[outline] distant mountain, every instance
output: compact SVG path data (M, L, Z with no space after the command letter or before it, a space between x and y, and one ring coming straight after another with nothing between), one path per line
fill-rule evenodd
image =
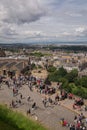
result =
M54 45L87 45L87 41L69 41L71 42L67 41L56 41L51 40L47 41L32 41L21 43L0 43L0 46L6 46L11 45L9 46L13 45L18 46L23 45L21 46L26 45L51 45L49 44Z
M26 49L31 48L35 49L33 48L39 48L37 47L41 48L47 46L45 47L53 46L57 47L64 46L87 46L87 41L81 42L73 41L75 42L63 42L59 41L61 42L57 41L41 41L43 42L38 41L40 42L36 42L22 43L0 43L0 47L4 49L17 49L21 48L21 49L25 48Z

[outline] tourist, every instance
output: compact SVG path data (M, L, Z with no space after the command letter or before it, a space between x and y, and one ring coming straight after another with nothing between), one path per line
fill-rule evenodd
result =
M28 111L27 109L27 115L30 114L31 114L31 112L30 107Z
M29 102L31 97L29 96L28 95L27 101Z
M36 109L36 103L35 101L32 105L32 110Z
M20 96L20 99L24 98L23 97L22 93Z

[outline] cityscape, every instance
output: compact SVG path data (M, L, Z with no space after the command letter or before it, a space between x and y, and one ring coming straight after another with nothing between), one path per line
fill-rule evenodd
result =
M80 115L81 119L82 117L81 121L84 124L80 125L86 129L86 119L87 111L86 113L87 107L87 83L86 85L87 79L87 46L85 45L59 45L61 46L53 45L42 45L33 44L35 45L18 44L14 45L6 44L1 44L0 55L0 103L5 105L10 109L19 112L19 111L23 113L30 118L30 117L34 120L38 122L41 122L46 128L47 129L51 129L55 128L55 130L59 129L63 130L64 129L70 129L74 127L76 130L76 126L74 123L75 117L77 121ZM59 122L62 122L66 124L62 124ZM50 121L50 118L54 118L52 119Z
M87 0L0 0L0 130L87 130Z

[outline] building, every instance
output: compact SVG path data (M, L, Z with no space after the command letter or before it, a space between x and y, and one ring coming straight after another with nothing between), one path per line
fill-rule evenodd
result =
M4 75L4 76L8 75L12 75L10 74L17 76L18 76L25 67L28 66L28 59L18 59L10 58L12 59L6 58L1 58L0 61L0 75Z

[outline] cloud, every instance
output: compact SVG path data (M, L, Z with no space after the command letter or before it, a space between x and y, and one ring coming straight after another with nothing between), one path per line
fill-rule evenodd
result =
M21 40L25 41L31 40L29 39L36 41L36 39L48 39L66 40L67 41L69 39L74 40L72 39L81 37L79 38L87 39L87 0L0 0L0 42L3 41L9 42L10 41L15 41L19 40L19 43Z
M87 26L85 27L84 25L83 27L79 27L75 29L75 34L79 37L87 37Z
M34 38L39 38L37 37L41 38L45 36L45 33L39 30L34 31L36 30L33 31L28 29L24 29L24 31L22 27L18 28L19 25L13 25L15 26L11 25L7 25L7 23L4 27L3 25L2 28L0 30L0 36L4 38L11 39L21 39Z
M84 39L87 35L87 27L85 26L80 26L80 27L73 29L71 33L71 31L69 32L62 32L60 36L63 37L67 37L70 38L68 37L75 38L79 38L84 37Z
M13 0L15 1L11 0L0 0L0 8L1 6L0 11L0 16L3 22L9 23L13 23L20 24L33 22L38 20L43 16L44 16L46 12L45 13L45 8L43 8L40 1L38 0Z
M73 12L65 12L65 15L73 17L81 17L82 15L82 14L78 12L79 13Z
M87 37L87 26L80 26L71 30L67 30L63 32L63 31L55 36L57 37L55 38L60 38L61 40L61 37L64 41L64 39L67 40L72 40L70 41L75 40L81 39L79 40L84 39Z
M84 27L78 27L80 28L76 28L75 31L79 33L83 33L84 32L86 28Z
M41 31L30 31L26 30L24 31L20 32L22 33L18 32L20 37L31 38L37 38L40 37L38 38L43 37L46 35Z

